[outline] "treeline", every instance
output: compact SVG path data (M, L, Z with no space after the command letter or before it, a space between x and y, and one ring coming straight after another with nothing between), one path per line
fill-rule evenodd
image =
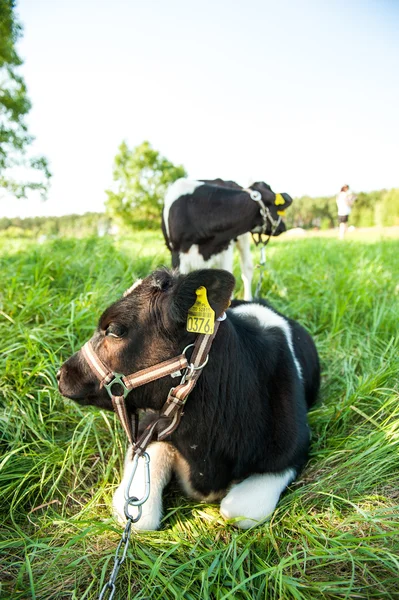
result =
M92 235L103 235L113 233L117 230L114 221L108 213L89 213L81 215L72 214L58 217L0 218L0 231L3 236L16 237L36 237L40 235L51 237L84 237ZM350 224L357 227L390 226L399 225L399 187L389 190L381 190L367 193L359 192L350 217ZM337 224L337 210L335 196L314 198L307 196L295 199L284 218L288 228L299 227L307 229L316 228L325 229L334 228ZM159 219L143 219L141 213L136 214L133 208L130 226L119 224L121 229L130 230L138 230L146 228L160 229L161 214L159 210Z
M4 217L0 219L0 230L4 235L12 237L36 237L40 235L51 237L63 236L68 237L84 237L92 235L103 235L110 232L112 224L110 218L104 213L93 213L89 212L82 215L74 214L56 217L52 216L48 217L10 218Z
M356 193L357 197L350 216L350 224L357 227L390 226L399 225L399 187L389 190L380 190L366 193L364 192ZM300 227L307 229L312 228L328 229L337 226L337 215L336 196L314 198L306 196L295 199L292 205L287 211L285 218L287 228Z

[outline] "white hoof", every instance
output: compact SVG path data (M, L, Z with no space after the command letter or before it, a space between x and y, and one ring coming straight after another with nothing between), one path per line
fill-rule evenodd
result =
M240 528L247 529L264 520L271 515L275 508L282 492L295 477L295 472L292 468L281 473L273 474L263 474L253 475L238 484L234 485L222 501L220 508L220 512L225 519L237 519L233 524Z

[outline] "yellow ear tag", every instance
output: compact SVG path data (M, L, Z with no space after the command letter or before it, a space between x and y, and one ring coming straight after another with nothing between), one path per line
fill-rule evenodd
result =
M275 194L276 198L275 199L275 204L276 206L280 205L284 205L285 204L285 200L284 199L280 193Z
M277 214L281 216L285 216L286 212L285 210L279 210L281 211L277 211Z
M190 332L205 334L212 334L214 331L215 314L213 310L210 306L207 297L207 291L205 287L201 286L196 291L197 298L193 306L188 311L186 330Z

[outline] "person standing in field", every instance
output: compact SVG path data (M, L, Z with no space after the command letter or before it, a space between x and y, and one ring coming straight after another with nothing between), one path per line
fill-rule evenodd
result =
M349 191L349 186L345 184L337 196L336 199L338 211L339 231L339 238L344 239L348 226L348 221L351 210L356 198L355 194Z

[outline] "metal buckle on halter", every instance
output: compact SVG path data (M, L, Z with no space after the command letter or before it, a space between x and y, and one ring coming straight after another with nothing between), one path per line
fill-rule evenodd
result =
M182 375L181 370L178 370L170 374L171 377L174 378L178 377Z
M177 406L183 406L185 403L185 401L180 399L173 395L173 393L176 388L175 387L171 387L173 388L170 388L167 398L167 403L172 403L176 405Z
M207 363L209 359L209 354L208 354L203 364L196 367L191 362L188 368L192 367L193 371L196 371L202 369ZM188 345L187 345L182 352L182 353L185 357L186 352L190 347L194 347L196 345L193 343Z
M209 353L203 363L203 364L196 367L193 363L190 363L186 368L181 381L180 384L181 385L192 378L194 372L200 370L205 367L208 362L209 358ZM193 347L196 345L193 343L188 345L187 345L182 352L183 355L185 355L187 350L191 347Z
M261 194L259 191L255 190L248 190L249 192L249 194L252 200L259 202L261 199Z
M111 392L111 388L114 384L118 384L122 386L123 390L123 397L126 398L126 397L130 391L126 386L123 380L124 376L123 374L118 373L114 372L113 374L112 372L113 378L109 383L105 384L104 385L104 386L108 393L111 398L115 395Z

